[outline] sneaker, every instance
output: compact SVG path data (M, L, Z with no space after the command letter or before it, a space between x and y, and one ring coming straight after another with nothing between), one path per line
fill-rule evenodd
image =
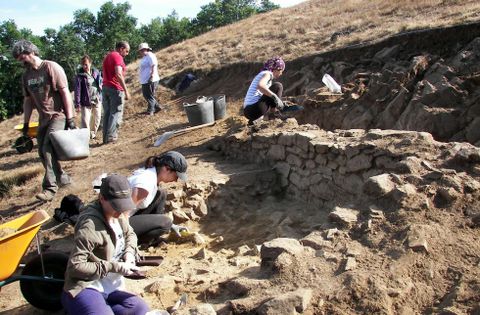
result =
M51 191L47 190L45 190L40 193L36 195L36 198L40 200L45 202L53 200L53 199L55 195L56 194Z

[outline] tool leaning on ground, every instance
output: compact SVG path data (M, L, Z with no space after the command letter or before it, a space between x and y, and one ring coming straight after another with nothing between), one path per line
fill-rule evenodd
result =
M164 143L165 142L172 137L176 135L182 134L186 132L214 125L215 123L216 122L212 122L210 123L204 124L186 128L181 129L172 131L168 131L164 133L159 137L157 139L154 143L154 146L157 147Z

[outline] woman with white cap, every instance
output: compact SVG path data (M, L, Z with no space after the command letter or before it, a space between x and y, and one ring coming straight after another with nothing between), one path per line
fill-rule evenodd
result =
M156 56L152 51L152 50L147 43L141 43L138 48L139 53L142 57L139 67L139 79L142 86L142 93L148 104L147 113L149 115L154 115L154 113L159 111L163 108L157 101L155 97L156 88L157 88L159 80L160 80L158 72L158 62Z

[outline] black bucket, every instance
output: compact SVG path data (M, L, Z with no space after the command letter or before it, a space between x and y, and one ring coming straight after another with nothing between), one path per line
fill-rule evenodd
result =
M219 94L221 95L217 95L213 96L214 108L214 119L216 120L224 118L226 114L226 99L224 94Z

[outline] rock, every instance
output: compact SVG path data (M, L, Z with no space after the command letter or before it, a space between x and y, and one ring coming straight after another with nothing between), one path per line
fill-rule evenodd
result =
M380 210L373 207L370 207L370 212L369 214L371 219L376 220L384 220L385 218L383 211Z
M368 179L364 184L363 191L368 195L377 198L385 195L389 193L395 189L395 185L391 179L389 174L380 174L382 175L373 176Z
M198 215L201 219L201 217L205 217L208 213L208 208L204 200L203 199L199 201L197 206L193 208L196 215Z
M175 312L176 315L215 315L217 314L215 310L212 305L204 303L203 304L199 304L193 307L191 307L185 310L180 310Z
M172 212L173 216L173 220L175 224L182 223L186 222L190 220L189 216L183 211L181 210L173 210Z
M272 145L268 151L267 153L267 157L272 158L270 159L281 161L285 160L286 153L285 152L285 147L281 145Z
M257 309L257 313L261 315L293 315L297 313L303 313L308 307L310 303L312 296L312 290L308 289L298 289L298 290L291 292L286 293L279 296L275 297L268 301L264 303Z
M441 206L446 206L451 204L458 198L458 194L454 188L452 188L440 187L437 191L437 197L441 199Z
M196 233L192 233L191 235L191 239L194 244L197 245L201 245L206 243L205 240L200 234Z
M334 221L346 226L349 226L357 222L359 212L356 210L346 208L336 207L335 207L334 211L333 211L329 214L329 218L333 221Z
M207 257L207 250L205 248L201 248L193 257L194 259L203 260L207 259L208 255Z
M286 238L278 238L272 240L268 242L263 243L261 250L262 266L268 266L272 264L282 253L286 253L290 255L296 255L301 253L305 250L298 240L294 239Z
M146 292L150 293L159 294L163 292L172 291L172 293L176 286L175 279L171 277L167 276L165 276L154 282L145 288Z
M329 241L324 240L324 236L323 238L321 231L313 231L305 237L304 238L300 240L300 242L303 246L307 246L317 250L325 248L333 248L333 244Z
M326 237L327 240L332 240L339 234L339 230L336 228L331 229L327 230Z
M168 191L166 199L169 200L179 200L185 196L185 192L182 190L176 189L178 190Z
M408 230L407 237L408 247L415 251L422 251L428 253L428 244L426 238L426 229L425 227L420 225L415 225L417 226L411 226L409 232Z
M235 254L238 256L242 256L249 255L253 254L253 250L247 245L242 245L237 249Z
M400 51L401 50L401 46L399 45L395 45L391 47L386 47L381 50L374 55L373 59L375 59L385 62L396 57Z
M353 257L347 257L346 261L345 259L344 271L354 270L357 266L357 263L355 258Z
M364 249L360 243L354 241L348 244L346 249L345 254L348 257L356 257L361 255Z
M372 166L372 155L360 154L355 156L352 159L348 160L346 164L346 168L347 172L355 172L368 169Z
M320 182L320 183L316 185L310 186L309 190L314 196L323 200L328 200L326 201L332 200L335 196L335 194L331 186L326 182ZM303 181L306 179L302 179Z

